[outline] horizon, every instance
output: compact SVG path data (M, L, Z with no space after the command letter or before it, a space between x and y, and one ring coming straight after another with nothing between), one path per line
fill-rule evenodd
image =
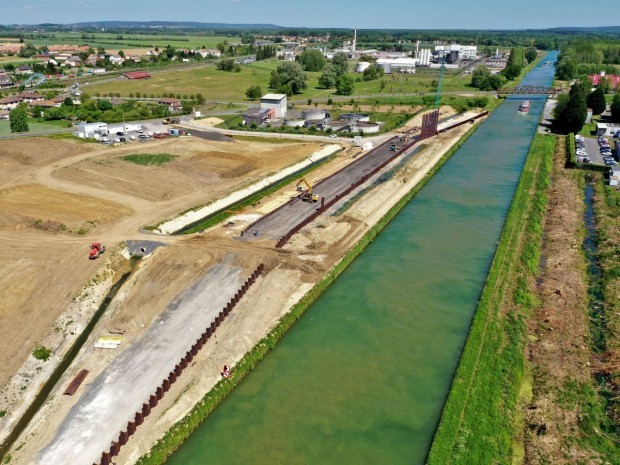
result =
M242 23L183 20L151 20L145 21L121 19L111 19L107 20L86 20L67 23L56 23L52 22L40 23L0 23L0 27L47 27L51 26L58 27L68 27L85 25L89 24L112 23L136 23L140 24L163 23L194 23L199 25L206 24L211 24L219 26L225 26L221 29L233 28L254 27L258 26L263 27L267 30L270 27L282 29L333 30L382 31L447 31L492 32L496 31L505 32L550 31L556 30L583 29L607 29L620 28L620 24L616 25L587 26L565 25L547 27L531 28L489 28L485 29L473 28L383 28L379 27L375 28L336 26L329 27L325 26L293 26L258 22L254 23ZM191 26L180 26L150 26L153 28L169 28L191 29Z
M46 0L26 0L25 4L3 11L3 26L35 26L44 24L63 25L88 22L123 21L150 22L154 21L215 23L240 25L267 24L285 28L385 30L534 30L558 28L585 28L618 27L608 25L609 15L604 11L615 12L616 2L605 0L597 3L597 10L589 15L580 15L580 25L566 25L575 23L575 12L583 11L583 3L576 0L552 1L544 3L533 0L522 0L518 8L490 6L488 0L473 0L465 6L457 0L444 0L441 5L430 8L425 4L402 0L383 0L381 8L372 9L373 3L367 0L344 0L336 4L328 0L316 0L310 3L292 5L282 0L264 0L260 3L247 0L176 0L172 2L160 0L140 1L129 3L118 0L109 0L102 10L101 3L94 0L56 0L52 10ZM164 13L169 17L165 20L155 19ZM347 18L348 24L343 24L343 18ZM182 18L192 16L191 20Z

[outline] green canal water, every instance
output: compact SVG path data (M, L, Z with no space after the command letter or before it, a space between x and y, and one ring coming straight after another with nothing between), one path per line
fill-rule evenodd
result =
M507 99L460 149L382 233L301 318L276 347L169 460L169 465L380 464L422 464L426 458L495 249L545 100L530 97L532 108L527 116L517 112L523 97ZM529 73L522 84L550 86L554 67L542 64ZM554 52L543 61L557 59Z

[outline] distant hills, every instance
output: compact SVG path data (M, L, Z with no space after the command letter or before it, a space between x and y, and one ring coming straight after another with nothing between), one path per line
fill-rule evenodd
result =
M0 30L21 29L31 30L36 28L57 29L97 29L118 30L141 29L163 29L214 30L290 30L327 31L350 30L345 27L332 27L328 28L316 27L293 27L264 23L247 24L235 23L214 23L187 21L135 21L116 20L112 21L91 21L63 24L54 24L50 23L40 24L4 25L0 24ZM582 27L568 27L509 29L465 29L419 28L405 29L399 28L393 29L387 28L364 28L369 31L417 31L440 32L456 31L479 32L546 32L558 34L577 34L581 33L611 35L620 35L620 26Z
M172 28L207 29L211 30L216 29L282 29L283 27L271 24L249 24L215 23L191 22L179 21L93 21L91 22L82 22L63 25L66 26L80 28L104 28L108 29L131 28Z
M543 31L555 32L560 33L571 33L588 32L592 32L615 33L620 34L620 26L604 26L600 27L560 27L543 29Z

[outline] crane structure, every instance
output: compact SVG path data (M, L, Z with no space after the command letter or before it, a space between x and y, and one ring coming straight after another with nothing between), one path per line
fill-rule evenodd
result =
M319 199L319 195L313 193L313 188L311 184L303 177L297 182L296 189L299 192L301 192L299 196L302 200L311 202L316 203ZM305 184L308 189L304 191L302 184Z

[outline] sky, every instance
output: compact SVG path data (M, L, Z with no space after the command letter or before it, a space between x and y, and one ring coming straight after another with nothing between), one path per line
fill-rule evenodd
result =
M149 21L157 20L210 22L243 24L260 23L292 27L327 27L373 29L534 29L565 26L611 26L620 24L617 1L600 0L593 4L579 0L521 0L517 1L485 0L442 0L434 1L404 0L171 0L0 0L0 24L72 23L86 21L114 20Z

